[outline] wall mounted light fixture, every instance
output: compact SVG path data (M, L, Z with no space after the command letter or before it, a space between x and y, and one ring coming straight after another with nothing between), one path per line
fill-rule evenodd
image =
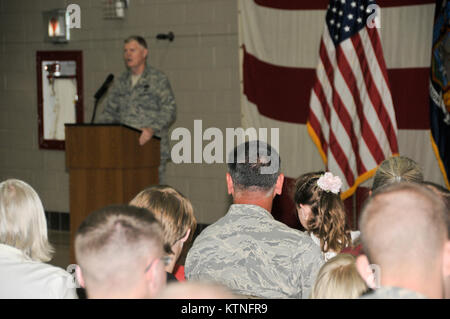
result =
M66 43L70 40L69 17L68 12L64 9L56 9L52 10L43 12L44 26L44 41L48 42L59 43Z

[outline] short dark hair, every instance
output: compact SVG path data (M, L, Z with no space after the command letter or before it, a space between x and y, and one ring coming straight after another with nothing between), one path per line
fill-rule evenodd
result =
M75 236L75 254L77 262L83 274L88 295L90 290L98 291L103 290L109 293L113 290L117 292L131 290L139 281L148 261L149 256L156 258L163 254L162 231L161 226L151 211L147 209L124 205L114 205L105 207L90 214L80 225Z
M261 141L250 141L236 146L232 152L230 152L228 159L228 167L229 173L233 181L233 185L240 190L244 190L265 191L273 188L277 181L280 171L280 166L281 162L278 152L270 145Z
M159 223L152 212L147 209L124 205L112 205L100 209L90 214L80 225L76 233L76 238L83 237L89 238L88 242L89 249L99 250L108 245L113 241L120 237L124 242L133 243L144 240L158 241L162 241L162 231Z
M146 49L148 48L147 45L146 41L143 37L136 35L132 35L125 39L124 42L125 44L131 42L131 41L135 41L139 43L140 45Z

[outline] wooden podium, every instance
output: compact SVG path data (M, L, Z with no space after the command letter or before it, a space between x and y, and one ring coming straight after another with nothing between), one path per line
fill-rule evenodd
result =
M66 166L69 171L70 207L70 229L71 233L70 252L71 263L75 263L74 246L74 236L81 222L92 212L105 206L113 204L127 204L138 192L151 185L158 184L158 168L160 160L160 142L158 138L153 138L143 146L139 146L139 138L141 131L125 125L93 124L66 124L65 129Z

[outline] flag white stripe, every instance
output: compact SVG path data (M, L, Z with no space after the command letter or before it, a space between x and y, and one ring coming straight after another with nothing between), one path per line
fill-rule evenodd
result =
M330 60L335 73L335 87L340 96L345 107L350 115L357 114L356 107L353 96L350 91L340 71L337 67L334 45L331 40L328 32L324 32L323 39L324 37L324 43ZM376 166L376 162L368 148L366 142L361 138L361 124L358 116L354 116L352 117L355 134L359 139L360 150L360 157L365 167L371 167ZM341 45L345 43L350 43L348 39L341 44ZM349 63L352 61L346 56ZM329 92L330 100L332 92ZM324 83L324 80L318 79L323 83ZM319 70L324 67L323 66L319 68ZM323 63L320 61L319 65ZM351 50L354 54L354 50Z
M390 149L388 139L384 131L382 124L376 111L375 110L366 87L364 80L363 81L365 75L363 74L355 51L352 43L350 39L342 42L341 46L352 70L354 76L360 84L358 94L359 94L363 109L363 113L366 118L366 122L371 129L377 139L379 145L383 151L385 156L389 156ZM377 166L376 160L373 157L364 139L360 139L361 144L365 144L360 150L361 158L364 158L363 162L367 169L371 169ZM346 106L353 104L353 95L348 91ZM372 84L382 81L384 82L384 77L373 78ZM349 112L356 115L356 110L352 109ZM361 136L361 131L359 130L359 136ZM367 43L363 43L364 48ZM386 145L387 147L387 153L386 150Z
M311 106L312 110L316 117L319 121L325 118L321 104L315 92L313 91L311 95ZM323 136L329 146L329 136L330 130L328 122L326 120L322 120L324 121L321 121L322 129Z
M373 79L376 86L388 113L392 124L397 133L397 126L393 103L391 93L387 83L386 82L383 75L372 45L368 34L366 29L364 29L359 33L362 42L368 45L363 45L364 50Z
M333 154L330 154L328 160L328 170L330 171L335 175L340 176L343 183L341 190L345 190L349 188L350 186L347 181L345 177L345 175L338 163Z

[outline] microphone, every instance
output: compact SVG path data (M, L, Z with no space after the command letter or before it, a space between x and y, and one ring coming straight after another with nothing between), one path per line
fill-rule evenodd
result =
M101 97L105 94L114 78L114 76L113 74L109 74L103 84L94 95L95 101L94 109L93 114L91 120L91 124L95 123L94 122L96 112L98 103Z
M95 94L94 97L97 101L98 100L105 94L114 78L114 76L113 74L109 74L102 86L101 86Z

